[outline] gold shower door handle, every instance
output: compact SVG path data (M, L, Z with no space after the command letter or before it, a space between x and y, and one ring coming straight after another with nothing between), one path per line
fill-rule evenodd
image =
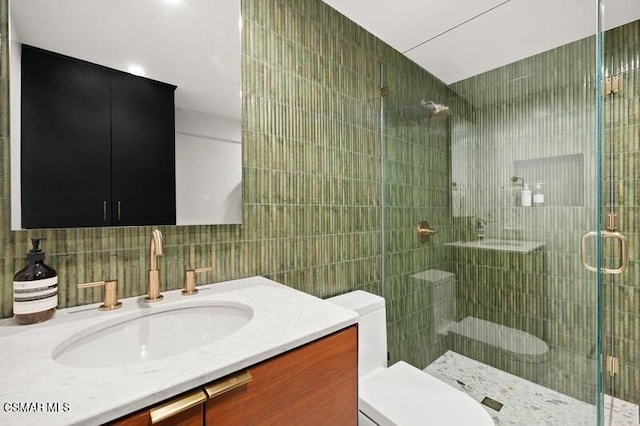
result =
M603 273L610 274L620 274L626 271L628 264L628 241L625 236L618 232L606 231L601 231L600 234L603 238L612 238L618 240L620 248L620 263L618 267L613 269L609 268L602 268ZM596 272L598 269L592 266L587 263L587 240L598 235L597 231L591 231L584 234L581 241L581 258L584 268L592 272Z

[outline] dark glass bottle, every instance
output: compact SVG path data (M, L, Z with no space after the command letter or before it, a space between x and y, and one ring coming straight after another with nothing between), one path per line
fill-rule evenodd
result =
M57 304L57 290L58 278L55 270L44 263L45 254L39 247L40 242L46 238L32 238L32 248L27 255L27 265L14 275L14 298L13 307L15 320L20 324L31 324L45 321L53 317Z

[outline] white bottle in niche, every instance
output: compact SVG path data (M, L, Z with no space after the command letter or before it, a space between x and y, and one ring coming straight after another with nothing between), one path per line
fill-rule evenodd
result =
M535 184L535 187L533 193L533 202L534 206L540 206L544 204L544 194L542 190L542 187L543 183L539 182Z
M530 207L532 204L532 193L530 189L529 183L525 183L522 190L521 195L521 206L524 207Z

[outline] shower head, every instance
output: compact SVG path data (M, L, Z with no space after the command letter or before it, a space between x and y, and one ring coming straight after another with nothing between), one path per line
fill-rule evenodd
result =
M426 101L423 99L420 104L422 108L426 109L428 117L434 119L440 119L447 118L449 114L449 107L441 104L437 104L432 101Z

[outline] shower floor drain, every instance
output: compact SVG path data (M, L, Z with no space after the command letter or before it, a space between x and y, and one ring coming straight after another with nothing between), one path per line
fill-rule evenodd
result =
M484 405L496 411L500 411L503 406L503 404L489 397L485 396L481 402Z

